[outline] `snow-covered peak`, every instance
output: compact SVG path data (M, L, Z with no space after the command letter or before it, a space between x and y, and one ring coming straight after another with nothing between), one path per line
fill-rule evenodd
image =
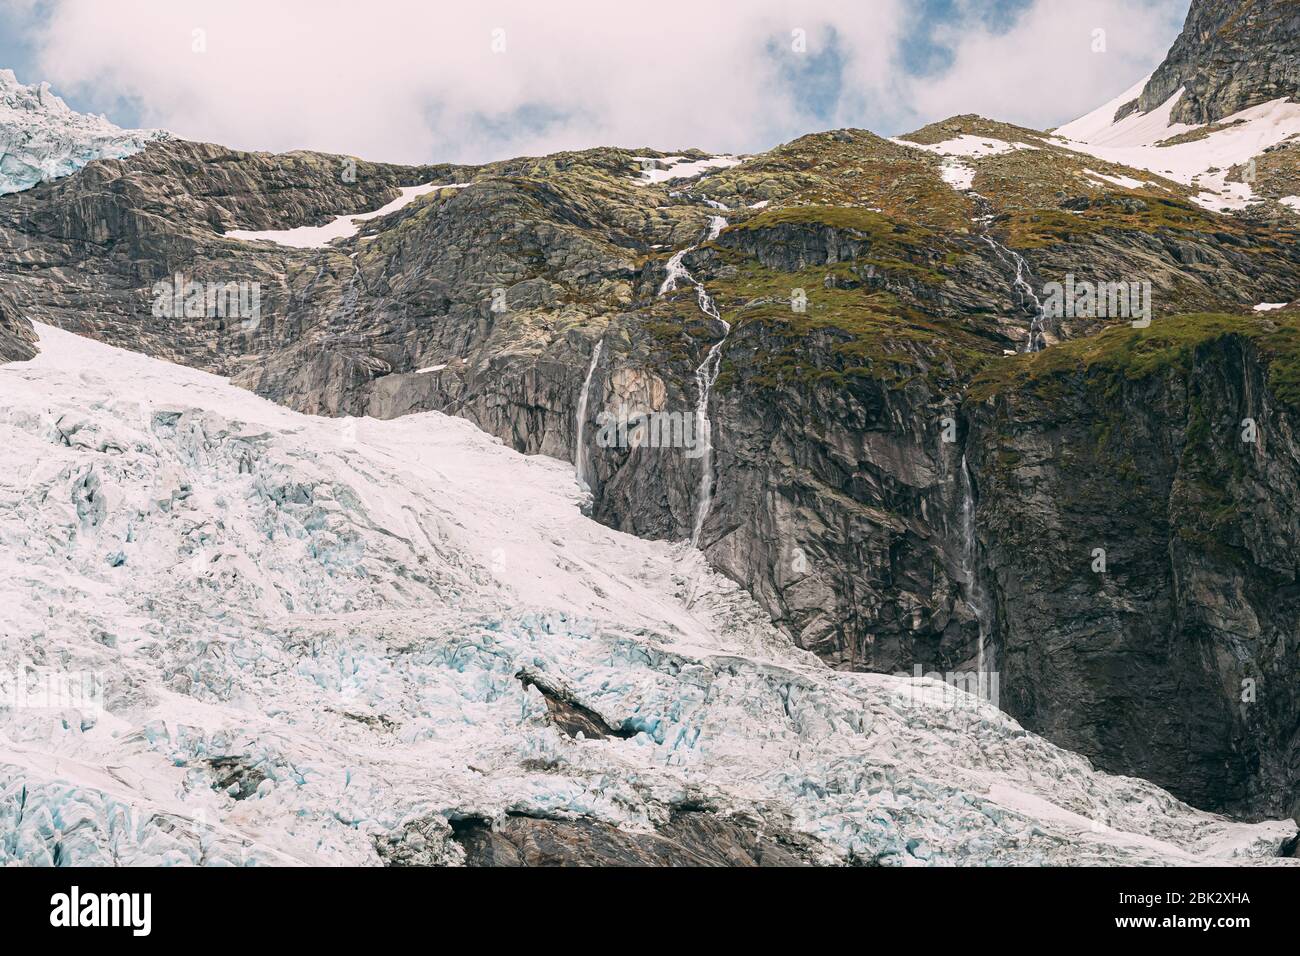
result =
M1206 208L1222 212L1242 208L1255 200L1249 182L1228 182L1233 166L1243 166L1272 146L1300 136L1300 104L1281 98L1240 111L1214 124L1200 126L1173 122L1172 116L1185 91L1179 88L1159 107L1144 113L1135 111L1117 120L1117 111L1135 98L1147 84L1145 79L1120 96L1083 117L1057 129L1053 136L1063 146L1115 163L1149 171L1199 190L1193 199Z
M1055 130L1055 134L1061 138L1082 142L1093 142L1116 124L1116 117L1120 109L1140 96L1150 79L1149 73L1123 93L1087 114Z
M12 70L0 69L0 194L25 190L37 184L74 173L95 159L127 157L141 150L149 141L169 135L159 130L122 130L103 117L74 111L44 83L29 85L21 84Z

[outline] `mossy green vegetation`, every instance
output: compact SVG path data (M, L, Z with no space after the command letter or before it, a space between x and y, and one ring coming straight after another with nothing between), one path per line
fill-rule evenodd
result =
M1044 208L1012 212L1000 226L1007 236L1007 246L1021 250L1045 247L1072 241L1084 236L1114 230L1152 233L1162 230L1223 234L1244 235L1247 231L1232 219L1216 215L1192 203L1152 190L1139 190L1108 196L1079 211Z
M894 219L878 211L862 207L809 205L767 209L734 227L739 230L758 230L785 225L824 225L832 228L851 230L869 237L874 241L898 245L916 246L924 244L936 245L940 238L935 231L920 225Z
M1172 371L1187 372L1198 349L1232 335L1252 343L1266 364L1269 389L1278 401L1294 409L1300 409L1300 312L1282 312L1262 315L1190 314L1155 320L1150 327L1114 326L1094 336L1063 343L1038 354L1009 357L990 364L974 379L969 395L972 400L984 400L1009 390L1029 390L1045 400L1062 393L1068 379L1082 374L1112 391L1125 381L1144 379Z
M766 347L745 361L747 381L760 387L776 387L792 383L845 384L850 378L870 378L897 389L921 377L933 390L949 391L965 381L996 354L992 344L958 322L932 318L901 303L893 293L840 285L853 280L862 264L840 263L788 273L766 269L753 261L737 267L731 277L711 282L710 289L739 342L745 329L756 333ZM736 359L727 359L719 388L730 384ZM798 288L807 296L802 313L793 309L792 298Z
M954 190L940 179L938 158L860 130L841 130L804 136L735 167L706 175L699 184L701 191L726 199L737 208L762 200L784 207L839 207L869 211L867 207L878 209L894 218L917 222L952 233L968 231L975 212L971 197Z

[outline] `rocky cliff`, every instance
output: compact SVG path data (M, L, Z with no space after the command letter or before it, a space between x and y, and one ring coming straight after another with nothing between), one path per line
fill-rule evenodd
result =
M1185 91L1171 113L1175 122L1189 124L1211 124L1247 108L1280 98L1296 98L1300 85L1300 63L1295 55L1300 44L1300 5L1293 0L1193 0L1183 31L1134 104L1126 105L1124 112L1148 112L1167 102L1179 89Z
M991 601L1004 708L1038 731L1096 758L1107 769L1166 782L1191 802L1239 813L1288 814L1300 807L1294 740L1300 717L1293 685L1300 662L1300 582L1297 578L1300 476L1297 412L1300 395L1300 313L1293 309L1255 318L1197 315L1165 320L1148 331L1118 329L992 370L975 383L966 406L971 424L967 444L978 491L979 547Z

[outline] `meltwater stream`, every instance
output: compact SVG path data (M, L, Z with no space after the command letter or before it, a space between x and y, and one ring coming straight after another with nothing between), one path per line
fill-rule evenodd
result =
M701 456L702 474L691 541L692 547L698 547L706 518L711 508L713 481L711 423L708 417L708 408L711 391L720 371L722 349L731 330L729 323L714 314L725 330L722 338L712 346L705 360L697 369L695 373L699 394L695 417L696 439L703 442L703 452Z
M961 515L962 552L961 565L966 602L976 619L978 630L978 672L981 676L990 673L993 669L992 655L989 653L987 615L984 605L984 596L979 584L977 564L977 549L975 517L974 486L965 454L961 458L961 490L962 494Z
M985 233L982 237L1003 261L1011 263L1015 267L1014 286L1021 297L1021 301L1032 300L1036 314L1031 322L1029 339L1025 351L1030 352L1040 351L1045 347L1044 334L1044 310L1041 300L1032 286L1025 277L1029 271L1028 264L1023 257L1006 246L998 242Z
M584 439L585 424L586 424L590 389L594 374L601 355L603 344L603 339L596 343L580 395L577 412L575 465L576 478L579 486L585 490L590 488L588 473L589 459Z
M713 448L708 410L711 392L720 372L722 351L731 330L731 325L722 319L716 304L703 285L694 279L683 264L684 256L698 248L698 244L679 251L671 258L666 267L667 276L660 289L661 295L674 291L682 279L694 285L700 310L721 324L724 329L723 337L711 347L705 359L695 371L698 395L695 417L695 439L702 443L701 466L702 472L691 539L692 547L699 547L705 521L711 508L714 483L713 474ZM728 223L722 216L713 216L710 221L708 241L715 240ZM726 207L710 202L716 209Z

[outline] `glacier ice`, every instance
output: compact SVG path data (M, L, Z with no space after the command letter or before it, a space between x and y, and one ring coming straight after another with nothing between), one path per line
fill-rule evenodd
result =
M1108 775L1028 732L990 705L934 680L836 672L791 645L741 589L713 572L687 543L649 542L602 527L581 514L582 494L567 463L516 454L462 420L428 412L391 421L318 419L281 408L211 376L40 326L40 356L0 367L0 670L26 682L42 674L93 675L102 683L103 707L0 705L0 864L381 864L380 848L418 839L423 859L454 864L464 858L447 821L517 812L650 830L684 802L779 824L813 841L826 862L865 860L892 865L964 864L1273 862L1293 823L1240 824L1187 807L1151 783ZM579 740L556 729L540 690L516 676L537 674L629 737Z
M169 135L159 130L122 130L103 117L75 112L44 83L29 86L21 84L12 70L0 69L0 195L25 190L40 183L72 174L96 159L121 159L140 151L151 141Z

